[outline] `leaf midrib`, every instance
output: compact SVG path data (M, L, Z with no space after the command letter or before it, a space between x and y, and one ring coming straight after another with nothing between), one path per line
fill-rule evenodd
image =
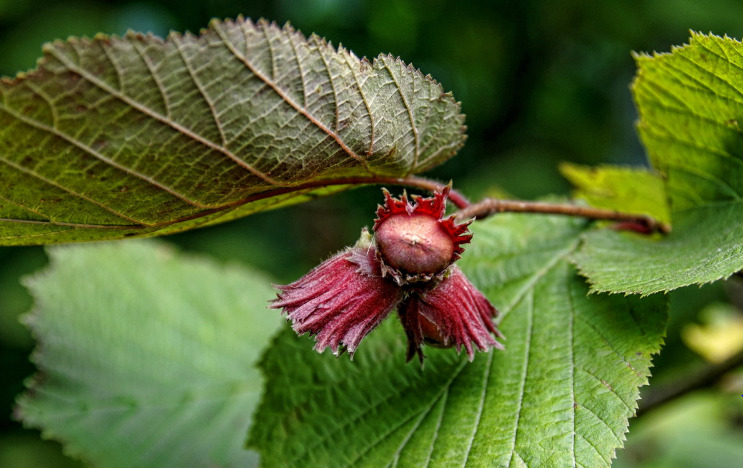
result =
M371 171L365 159L360 156L356 153L341 140L338 135L328 129L324 124L314 117L302 106L295 102L271 79L265 75L253 65L251 61L236 49L226 37L220 23L214 23L214 29L227 49L235 58L246 66L250 72L267 85L278 96L313 125L333 139L336 143L346 154L359 162L370 175L374 175L373 171ZM272 57L271 63L275 65L271 41L267 38L266 42ZM266 23L262 22L260 25L265 35L266 33ZM303 79L303 93L306 93ZM280 186L282 185L274 182L273 184ZM337 102L335 106L337 110ZM270 180L266 179L271 184ZM295 58L299 61L298 57Z
M557 251L555 257L544 267L536 272L528 282L521 288L512 302L501 312L500 321L517 305L521 302L526 295L533 291L534 285L558 264L561 260L565 260L577 247L581 241L575 239L568 248ZM444 391L448 392L451 386L466 367L467 362L463 360L461 365L453 372L451 377L438 393L431 398L432 402L423 412L426 416L440 399ZM470 447L465 454L465 465L468 460L472 445L480 427L480 420L487 390L487 385L485 385L472 435L470 442ZM411 416L380 439L366 448L361 455L354 460L349 466L353 465L363 454L367 453L391 435L398 428L409 421L415 416ZM488 358L488 363L485 367L485 373L484 382L486 383L492 370L494 350L490 350ZM516 435L518 431L518 420L520 416L520 409L516 413L517 421L515 427L513 453L515 452ZM522 378L522 383L520 401L523 400L524 386L526 379ZM525 372L528 372L528 358L525 367ZM299 456L290 463L294 463L302 457ZM345 427L351 422L346 422L341 428ZM423 415L420 420L426 419ZM444 406L442 412L446 411Z

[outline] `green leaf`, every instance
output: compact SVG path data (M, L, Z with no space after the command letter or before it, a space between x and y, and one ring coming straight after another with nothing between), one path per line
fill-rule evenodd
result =
M243 450L242 443L262 386L262 379L254 363L282 318L266 310L266 302L274 295L267 279L245 268L219 266L204 260L182 256L161 244L137 242L50 248L51 267L26 281L36 300L35 310L25 318L39 342L33 358L40 371L29 383L29 390L19 398L17 411L26 425L42 429L44 436L62 440L68 453L100 466L116 467L145 466L170 467L195 466L251 466L257 463L256 453Z
M743 232L741 207L733 205L721 205L689 213L674 224L674 231L664 239L649 239L644 236L608 231L587 233L584 246L573 257L580 268L580 272L589 279L593 291L603 291L646 294L670 290L691 284L711 282L729 276L743 267Z
M459 104L430 77L386 54L369 62L342 48L336 49L317 36L306 37L289 27L241 19L214 22L198 36L173 33L165 40L130 32L124 37L75 38L46 45L38 69L0 83L0 242L4 245L46 243L156 235L219 222L383 178L397 178L425 171L451 157L464 142L464 126Z
M472 226L476 239L461 261L463 269L501 311L500 327L506 336L506 350L478 354L471 363L451 349L427 348L424 370L414 362L405 365L405 336L396 319L390 318L362 344L352 360L313 353L309 338L297 339L290 329L279 335L260 365L267 380L267 389L250 434L249 445L260 451L265 466L592 466L608 466L616 448L622 445L629 418L635 411L639 387L647 382L651 355L658 351L666 325L665 297L638 298L587 294L587 287L566 259L578 244L584 223L564 218L501 214Z
M659 239L606 231L588 233L584 246L574 258L582 273L586 275L596 291L650 294L693 284L701 284L727 277L743 268L743 160L743 139L739 122L743 122L743 44L733 39L694 34L689 44L675 49L671 53L636 57L639 69L633 90L640 117L638 128L653 166L663 174L670 204L673 230L669 236Z
M606 165L597 167L590 167L567 163L561 163L560 172L576 187L573 196L584 200L592 206L600 208L638 214L648 215L663 223L670 223L670 214L663 182L658 174L642 168L619 167Z

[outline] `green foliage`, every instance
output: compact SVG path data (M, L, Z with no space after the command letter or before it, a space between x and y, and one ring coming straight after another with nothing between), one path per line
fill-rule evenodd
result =
M461 261L462 268L501 311L500 328L507 337L506 350L477 355L472 363L450 350L426 349L427 358L424 370L414 363L404 365L404 335L395 324L386 324L363 343L352 361L310 353L311 344L288 331L276 340L261 364L267 380L267 391L252 429L250 444L259 450L266 466L462 466L468 463L506 466L513 463L534 466L608 466L616 448L622 445L630 416L634 413L639 386L647 382L651 355L659 350L666 323L665 299L660 296L638 300L612 296L587 296L587 288L567 259L577 246L585 223L565 218L503 215L473 226L476 240Z
M663 174L673 225L673 233L662 239L650 239L604 231L591 233L586 236L585 245L574 258L594 290L646 294L673 289L692 284L701 284L727 277L743 268L743 176L743 139L738 121L743 119L743 44L732 39L695 34L688 45L674 49L672 53L637 57L639 69L633 90L640 114L639 131L654 167Z
M64 441L68 452L100 466L243 466L256 464L256 454L242 450L242 441L263 383L254 363L282 319L264 309L272 293L266 278L243 268L219 266L204 260L186 257L155 243L129 242L49 249L51 267L26 281L36 300L35 310L25 318L40 344L32 358L40 370L19 402L17 411L25 424L43 429L45 436Z
M663 223L670 223L670 215L665 191L662 180L658 174L644 169L611 166L587 167L563 162L560 166L560 171L576 188L573 196L584 200L591 206L623 212L648 215Z
M370 62L314 36L307 39L291 28L240 19L213 23L200 36L172 34L166 40L129 32L124 38L100 36L46 44L39 69L0 84L0 175L5 185L0 201L0 242L6 245L32 244L118 238L168 233L223 221L327 193L323 186L336 185L351 177L357 185L376 176L399 177L427 170L451 157L463 143L463 117L456 102L434 80L391 56L382 55Z
M26 318L40 344L33 358L41 370L17 406L24 422L63 442L70 453L99 465L118 466L248 465L257 463L256 453L241 451L242 437L253 420L249 441L267 466L399 466L442 465L608 466L623 438L666 328L666 298L589 294L582 273L596 291L649 294L724 278L743 267L742 225L743 161L739 122L743 117L743 45L728 38L695 35L689 45L655 57L638 56L639 73L633 89L640 114L639 130L654 170L563 166L563 171L578 188L576 195L594 206L649 215L674 224L670 236L645 236L589 227L588 222L540 215L500 215L474 224L475 240L459 263L498 308L507 350L478 354L471 363L451 350L427 349L425 368L404 364L405 335L391 319L365 340L353 361L312 353L310 341L287 330L276 338L260 364L267 381L263 404L252 418L262 380L252 365L280 321L278 313L263 310L272 293L261 275L189 259L148 243L51 250L52 267L29 281L37 309ZM108 239L172 233L302 201L358 185L423 172L452 156L464 141L463 117L456 102L434 80L391 56L381 55L371 62L289 28L241 20L215 21L198 36L173 33L166 40L135 34L47 44L39 69L0 83L0 242L8 245Z

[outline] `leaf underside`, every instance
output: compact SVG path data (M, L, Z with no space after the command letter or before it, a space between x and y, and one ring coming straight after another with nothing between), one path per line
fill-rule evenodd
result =
M653 166L664 175L666 193L670 202L673 231L664 239L649 239L630 234L605 231L587 233L584 247L573 257L582 272L588 278L593 290L645 294L666 291L692 284L701 284L727 277L743 268L743 123L743 44L731 38L694 34L688 45L674 49L671 53L637 57L639 69L633 90L640 117L638 129Z
M523 215L500 215L472 226L477 240L461 259L461 267L501 311L500 328L506 336L506 350L478 354L471 363L451 349L427 348L424 370L415 363L405 364L405 335L392 317L367 338L351 360L312 353L309 338L298 338L288 329L277 338L260 365L267 379L267 390L250 433L249 445L259 451L265 466L506 466L609 466L616 449L622 445L630 416L635 412L639 386L646 384L652 354L660 348L666 320L665 297L657 296L640 300L621 296L587 295L587 287L566 258L575 250L584 228L580 221Z
M40 372L29 383L29 390L19 398L17 412L26 425L41 428L44 436L63 441L66 452L98 466L117 467L146 466L169 467L198 466L257 466L257 455L243 449L243 438L262 389L262 378L253 364L282 320L265 310L266 301L274 295L267 279L244 269L220 267L209 262L180 256L160 244L137 242L50 248L51 267L26 281L36 300L35 310L25 318L40 344L32 357Z
M370 62L314 36L306 38L291 27L240 19L233 21L214 21L199 35L171 33L166 40L133 32L121 37L100 37L47 44L37 70L0 82L0 245L35 244L156 235L216 223L342 189L380 177L397 178L425 171L451 157L464 142L464 126L459 104L432 79L398 59L383 54Z

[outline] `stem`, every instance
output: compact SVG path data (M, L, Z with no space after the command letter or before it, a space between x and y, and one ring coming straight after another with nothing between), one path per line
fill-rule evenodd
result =
M297 186L287 187L283 187L271 190L238 201L232 204L239 206L260 199L301 190L324 187L343 185L393 185L418 188L430 192L440 192L448 185L434 180L415 176L410 176L402 178L378 176L372 177L352 177L322 180L314 181ZM464 195L454 189L450 189L448 198L457 208L463 209L471 205Z
M471 218L482 219L495 213L508 212L555 214L601 220L612 220L627 223L626 229L631 229L643 232L656 232L669 233L671 227L648 216L574 205L486 198L472 205L463 194L451 188L449 183L450 189L448 199L460 210L455 214L459 220ZM280 187L270 190L213 208L206 209L177 219L151 224L113 225L88 225L50 221L49 224L104 229L130 230L152 228L159 228L203 217L263 199L299 191L325 187L344 185L394 185L418 188L430 192L441 192L447 185L437 181L415 176L399 178L391 177L376 176L372 177L352 177L318 180L295 186ZM21 220L3 220L17 222L37 222Z
M332 186L347 185L394 185L418 188L430 192L442 191L448 185L432 180L414 176L410 176L402 178L375 176L373 177L350 177L318 180L295 186L280 187L262 192L248 197L194 213L176 219L148 224L143 223L126 225L94 225L53 221L20 220L10 219L0 219L0 221L21 223L46 224L82 228L108 229L119 230L131 230L160 228L204 217L264 199L300 191ZM448 198L458 209L463 209L469 206L470 202L458 191L450 189Z
M487 198L460 210L456 215L458 219L476 218L481 219L496 213L509 212L532 213L552 214L570 216L582 217L597 220L607 220L623 222L641 226L651 232L660 232L666 234L670 232L670 226L660 222L650 216L626 213L616 211L568 204L563 204L527 201L507 200Z
M657 387L646 395L640 400L640 404L637 412L637 416L645 414L659 407L693 391L714 386L721 378L729 372L743 366L743 350L719 364L712 365L680 381Z

